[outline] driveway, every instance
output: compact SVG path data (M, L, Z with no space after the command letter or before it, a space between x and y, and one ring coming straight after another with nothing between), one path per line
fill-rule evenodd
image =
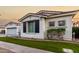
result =
M6 48L4 49L4 50L2 50L0 52L5 52L6 54L7 52L15 52L15 53L52 53L53 52L45 51L45 50L40 50L41 49L31 48L31 47L21 46L22 45L12 44L12 43L2 42L2 41L0 41L0 47ZM7 51L5 49L7 49ZM5 50L5 51L4 51Z
M0 53L13 53L13 52L7 49L3 48L0 47Z

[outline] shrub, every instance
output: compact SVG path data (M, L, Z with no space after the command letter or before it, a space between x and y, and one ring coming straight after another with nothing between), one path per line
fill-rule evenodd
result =
M65 32L65 29L63 28L60 28L56 29L51 29L47 30L47 33L55 32L60 33L61 32Z
M64 28L59 28L57 29L51 29L47 30L47 38L50 39L61 39L62 41L65 30Z
M79 27L73 27L72 30L72 32L79 33Z

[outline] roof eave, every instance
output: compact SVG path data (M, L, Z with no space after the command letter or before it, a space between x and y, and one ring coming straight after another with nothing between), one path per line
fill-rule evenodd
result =
M52 15L45 18L49 19L47 18L52 18L61 17L70 16L74 17L75 16L77 12L72 12L70 13L71 12L67 13L56 15Z

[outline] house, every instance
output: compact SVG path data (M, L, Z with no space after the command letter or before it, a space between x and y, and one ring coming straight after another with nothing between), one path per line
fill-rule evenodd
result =
M20 32L20 27L19 22L11 21L12 22L8 22L5 26L6 26L5 29L6 30L5 33L6 36L15 37L19 36Z
M1 25L0 26L0 34L5 34L5 26Z
M21 37L32 38L44 39L47 38L47 30L53 28L51 29L60 28L64 28L65 29L65 33L63 37L65 41L66 40L72 40L72 19L73 17L79 10L69 11L54 11L42 10L36 13L29 13L27 14L18 20L21 22L21 28L20 26L21 30Z

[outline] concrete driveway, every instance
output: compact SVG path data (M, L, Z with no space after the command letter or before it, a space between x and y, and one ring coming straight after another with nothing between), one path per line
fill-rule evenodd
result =
M5 52L5 53L11 52L12 53L12 52L15 52L15 53L53 53L48 51L45 51L45 50L40 50L41 49L31 48L31 47L21 46L22 45L12 44L12 43L2 42L2 41L0 41L0 47L6 48L4 49L4 50L2 50L0 52ZM5 49L7 49L5 50ZM6 51L6 50L8 50Z
M13 53L13 52L7 49L3 48L0 47L0 53Z

